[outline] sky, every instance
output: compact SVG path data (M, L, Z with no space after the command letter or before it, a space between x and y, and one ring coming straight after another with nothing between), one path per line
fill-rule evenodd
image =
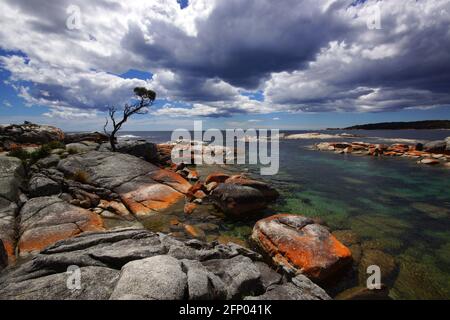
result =
M157 92L157 99L147 115L139 115L129 120L123 130L171 130L179 128L192 129L194 120L203 120L204 128L277 128L283 130L310 130L377 122L450 119L450 0L279 0L130 0L126 1L112 0L0 0L0 123L20 123L26 120L43 124L51 124L70 131L102 130L107 108L111 106L121 107L133 98L133 87L146 87Z

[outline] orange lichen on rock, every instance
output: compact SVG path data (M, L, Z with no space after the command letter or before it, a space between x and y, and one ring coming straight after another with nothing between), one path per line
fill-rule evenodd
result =
M205 184L208 184L212 182L223 183L228 179L230 178L230 175L222 173L213 173L208 176L205 181Z
M72 237L86 231L104 231L102 218L98 215L90 211L79 208L78 209L59 213L52 216L50 215L43 221L45 224L38 223L27 228L23 231L18 244L19 254L23 255L23 254L31 252L39 251L52 244L58 241Z
M259 221L255 226L252 235L253 242L266 254L271 257L274 263L280 267L282 267L289 272L298 273L302 273L314 280L321 281L327 280L351 262L351 253L349 249L341 243L324 227L315 223L310 219L301 216L284 214L273 216Z
M9 264L14 263L16 259L15 254L15 244L10 240L9 240L2 238L2 241L6 252L8 256L8 258Z
M147 185L142 185L137 189L120 195L123 202L131 211L135 216L141 218L153 214L158 211L166 209L184 199L184 195L168 186L161 184L149 184Z
M174 172L165 169L161 169L153 172L149 174L149 177L155 181L169 186L181 193L186 194L189 190L191 188L191 184L180 175Z
M184 213L187 215L191 215L197 207L198 206L194 203L187 203L184 207Z

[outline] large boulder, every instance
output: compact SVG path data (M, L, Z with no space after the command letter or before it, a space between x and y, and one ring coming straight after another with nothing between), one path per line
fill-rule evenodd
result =
M157 145L153 143L149 142L145 140L119 140L116 146L116 151L122 153L132 155L145 160L152 163L158 163L158 152ZM107 151L105 152L111 151L111 147L110 143L105 143L100 146L99 151Z
M225 183L228 184L236 185L241 186L250 187L257 190L262 193L262 194L266 200L267 201L272 201L279 197L279 194L276 189L275 189L268 184L264 182L251 179L238 175L237 176L233 176L226 180Z
M266 183L246 178L242 176L236 176L228 177L227 175L213 174L206 179L208 183L219 182L218 186L211 192L211 198L215 205L230 217L241 218L248 214L257 212L265 208L269 202L275 200L279 195L276 190Z
M351 264L352 258L350 250L335 238L324 226L317 224L311 219L299 215L279 214L258 221L254 227L251 237L252 242L256 245L259 250L269 257L276 266L284 269L287 273L294 274L302 273L314 281L324 282L328 280L343 269Z
M181 202L184 198L184 194L188 192L191 187L189 183L178 174L165 170L161 169L156 166L134 156L118 153L93 151L84 154L71 156L61 161L57 168L69 177L83 174L85 183L111 190L120 195L123 202L132 212L137 217L144 218L169 209Z
M48 143L52 141L64 141L64 133L61 129L51 126L33 124L28 122L24 122L26 123L19 125L11 124L13 125L4 126L0 128L0 134L2 142L4 145L12 143L23 144L43 144Z
M326 294L318 287L305 279L287 280L263 263L259 254L235 244L222 245L215 243L205 243L197 240L181 241L160 233L154 233L147 230L121 229L107 232L85 232L75 237L60 241L48 247L29 260L14 268L4 270L0 275L0 299L93 299L97 300L114 299L184 299L189 300L239 298L256 296L257 299L264 299L266 293L274 287L294 285L296 294L291 297L297 299L324 299ZM69 275L65 273L70 266L78 266L81 273L81 290L72 290L66 286Z
M33 175L29 181L29 185L28 189L30 197L38 197L54 195L61 193L61 185L57 182L40 173L38 173Z
M126 140L124 141L119 141L117 147L117 151L123 153L132 155L143 159L152 163L156 163L158 160L158 152L156 144L142 140Z
M216 259L205 262L204 263L208 270L219 276L225 285L226 283L226 299L240 299L252 293L256 293L264 291L261 280L261 274L258 267L254 264L250 258L242 256L237 256L226 260L220 259Z
M70 152L78 153L82 153L96 150L99 148L99 144L95 142L89 141L80 141L82 142L71 143L66 145L66 149Z
M20 212L18 251L20 256L25 256L29 253L33 253L39 251L52 244L60 240L72 237L86 231L90 231L103 230L103 222L100 216L90 211L71 205L57 197L54 196L50 197L41 197L31 199L25 203Z
M234 218L244 218L249 214L255 213L266 208L267 202L263 194L257 189L251 187L234 184L228 184L224 183L218 185L211 193L211 199L216 206L228 216Z
M22 163L19 159L10 157L0 156L0 238L11 261L14 260L15 244L15 232L16 228L15 223L15 219L18 209L17 202L19 198L20 188L23 184L25 173Z
M83 141L89 141L97 143L100 143L109 141L109 137L106 135L102 133L96 132L89 132L85 133L73 133L65 134L65 138L64 141L66 144L82 142Z
M121 273L119 280L111 296L111 299L130 300L130 299L149 300L180 300L184 298L187 282L187 276L183 271L181 261L167 255L163 255L130 262L123 267Z

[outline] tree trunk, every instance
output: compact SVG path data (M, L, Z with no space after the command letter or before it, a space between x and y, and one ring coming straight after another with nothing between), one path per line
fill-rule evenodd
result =
M114 152L116 152L115 137L115 132L112 132L109 137L111 147L111 151Z

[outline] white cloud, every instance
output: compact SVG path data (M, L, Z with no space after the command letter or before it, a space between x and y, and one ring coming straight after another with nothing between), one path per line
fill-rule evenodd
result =
M7 100L3 100L3 103L2 103L4 107L9 108L13 107L12 106L12 104Z
M0 58L1 66L13 74L7 82L15 87L29 105L44 105L52 109L45 116L66 119L88 118L111 104L121 105L129 99L134 86L149 86L170 103L152 114L162 117L224 117L236 114L266 114L274 112L308 112L349 111L372 112L449 105L450 53L447 48L450 44L450 9L448 0L369 1L349 6L346 0L317 1L313 0L287 0L276 4L268 0L191 0L188 7L181 11L176 0L136 0L132 1L104 0L95 1L77 0L46 1L4 0L0 2L0 48L13 52ZM66 25L68 5L80 6L83 25L80 30L67 30ZM369 30L366 23L373 13L372 7L379 2L381 9L381 30ZM154 73L153 80L124 79L114 74L122 74L130 69ZM239 93L258 90L264 94L264 101L253 100Z

